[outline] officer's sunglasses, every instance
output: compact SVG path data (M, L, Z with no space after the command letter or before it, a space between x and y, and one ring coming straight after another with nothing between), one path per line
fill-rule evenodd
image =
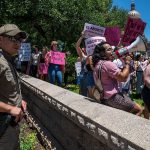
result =
M3 37L7 37L11 42L15 43L19 43L23 42L23 39L19 37L18 38L13 36L3 35Z

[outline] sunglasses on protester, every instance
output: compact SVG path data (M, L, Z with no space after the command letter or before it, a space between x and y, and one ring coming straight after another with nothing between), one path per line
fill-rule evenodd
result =
M11 36L5 35L3 35L3 37L7 37L11 42L16 43L20 43L24 41L22 38L18 37Z

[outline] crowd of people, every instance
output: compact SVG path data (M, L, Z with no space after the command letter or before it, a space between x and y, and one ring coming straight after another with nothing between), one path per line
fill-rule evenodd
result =
M17 54L14 61L15 62L17 70L22 73L27 74L33 77L38 78L45 81L49 82L52 84L57 84L58 86L62 86L63 80L63 73L65 74L65 67L67 64L62 65L60 64L55 64L51 62L51 56L52 52L59 52L58 47L58 42L56 41L52 41L49 49L47 46L44 46L41 51L38 45L35 45L32 47L30 60L26 61L21 61L18 59L19 57ZM67 75L64 75L65 81L67 80L66 78ZM67 56L68 55L68 51L65 55ZM19 67L17 67L19 62ZM67 63L66 60L65 62Z
M149 119L149 109L145 102L145 95L143 95L143 89L146 90L144 82L144 78L143 75L144 71L147 67L150 61L148 57L139 52L135 52L129 53L119 58L114 58L113 53L121 47L121 41L118 47L111 46L110 44L104 41L96 45L95 49L91 55L87 55L85 46L81 47L81 45L85 45L85 35L84 30L81 35L77 41L75 47L78 55L77 62L81 64L81 69L79 73L75 76L77 81L76 82L79 86L79 94L96 100L95 95L96 82L97 84L99 79L103 89L102 93L103 95L101 99L100 98L100 103L119 109L127 111L135 114L140 116L143 112L145 118ZM66 61L64 65L56 64L51 61L52 57L52 52L59 52L59 46L57 41L52 41L50 47L44 46L41 51L37 44L32 47L32 51L30 61L26 62L21 62L21 67L17 70L29 75L59 86L66 86L67 84L68 73L65 68L68 66ZM142 107L130 98L134 91L135 97L144 100L144 112ZM100 79L95 76L99 76L99 68L101 67L100 71L101 77ZM65 61L69 53L65 53ZM19 61L15 61L17 66L18 62Z
M132 113L139 116L143 113L145 118L149 119L150 107L150 99L149 101L150 93L150 60L146 57L140 53L129 53L120 58L114 58L114 52L120 47L112 47L107 41L103 41L97 44L96 45L91 55L87 55L86 48L81 46L84 41L85 36L83 31L82 34L77 41L75 46L78 55L77 62L81 64L81 69L77 76L77 83L80 89L79 94L90 98L95 99L94 94L95 88L100 82L103 89L102 94L103 96L99 99L101 104L102 104ZM58 47L58 41L52 41L49 50L45 45L40 51L37 45L33 46L30 60L26 62L19 62L18 57L14 57L20 48L22 41L23 43L28 36L26 32L20 30L16 25L12 24L6 24L0 28L0 99L0 147L5 147L5 149L9 149L11 147L16 150L19 149L19 121L22 119L24 111L26 110L26 102L22 98L20 86L20 82L18 73L15 69L24 73L59 86L62 86L63 82L63 75L64 73L65 85L66 85L68 74L65 68L67 66L67 62L63 63L53 63L52 59L55 52L59 52ZM130 94L136 89L137 98L142 98L144 102L144 112L142 107L131 99ZM60 57L65 59L69 54L68 52L62 56L62 53Z
M145 82L145 73L144 73L146 69L149 65L150 59L141 53L139 52L135 52L129 53L120 58L115 58L113 54L119 47L113 47L108 43L104 41L96 45L96 46L92 55L87 56L86 52L85 47L81 47L81 43L84 42L84 31L81 36L78 40L76 44L76 48L79 59L77 60L81 62L81 70L79 78L80 78L80 94L94 99L95 85L96 87L99 79L101 81L101 85L103 89L103 95L100 101L103 104L109 106L129 112L141 116L142 112L145 118L149 119L150 106L148 98L148 89ZM131 94L135 93L136 98L143 99L144 103L144 109L138 104L131 99ZM96 78L96 76L99 76L99 70L102 78ZM101 68L101 70L98 69Z

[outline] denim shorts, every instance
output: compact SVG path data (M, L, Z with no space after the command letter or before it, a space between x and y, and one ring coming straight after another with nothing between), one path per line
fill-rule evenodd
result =
M76 78L76 84L79 85L80 85L80 76L79 74Z
M80 86L79 84L80 88L80 94L84 96L87 96L87 82L86 77L87 79L87 74L85 71L84 73L80 73Z
M93 71L88 71L87 74L86 78L87 82L86 80L87 86L87 88L91 88L95 86L94 78L93 75Z

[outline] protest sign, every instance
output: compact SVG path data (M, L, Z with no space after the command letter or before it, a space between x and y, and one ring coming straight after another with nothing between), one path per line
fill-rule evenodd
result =
M117 46L120 40L121 34L120 28L118 27L106 27L105 33L106 41L112 46Z
M75 69L78 77L79 73L80 75L81 69L81 62L76 62L75 65Z
M31 44L29 43L21 43L21 46L19 52L19 61L30 61L31 53Z
M86 52L88 56L93 54L93 53L95 46L103 41L106 41L105 37L95 36L97 37L92 37L85 40L86 50Z
M95 25L87 23L86 22L84 26L85 38L86 38L98 36L104 36L105 30L105 29L106 28Z
M60 52L50 51L51 55L51 59L50 63L62 65L65 65L65 53Z
M125 46L130 45L139 35L143 35L144 30L146 25L147 24L140 19L128 18L127 25L126 23L125 31L124 35L122 39L122 44Z

